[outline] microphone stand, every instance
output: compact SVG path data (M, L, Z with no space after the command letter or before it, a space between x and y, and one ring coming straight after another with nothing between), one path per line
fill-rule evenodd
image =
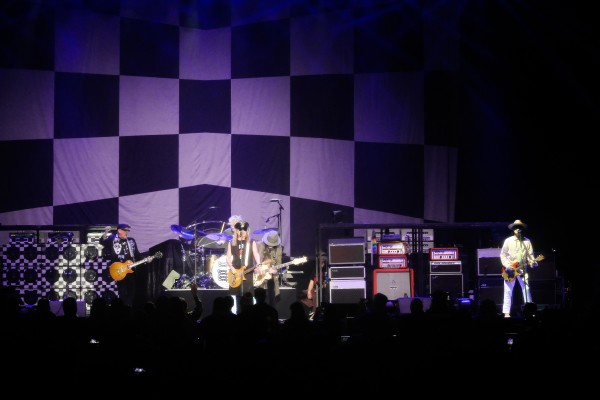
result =
M283 246L282 227L282 212L284 209L279 200L277 201L279 208L279 213L277 214L278 220L278 234L282 244Z

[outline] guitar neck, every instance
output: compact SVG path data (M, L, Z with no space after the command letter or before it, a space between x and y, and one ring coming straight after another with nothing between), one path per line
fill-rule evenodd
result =
M148 262L148 257L136 262L128 265L128 269L130 269L137 266L147 262Z
M285 263L275 266L271 267L271 268L276 269L280 269L285 267L289 265L294 263L294 261L290 261L290 262Z
M255 269L261 265L260 263L259 265L257 265L253 267L249 268L245 270L244 271L244 275L245 275L251 272Z

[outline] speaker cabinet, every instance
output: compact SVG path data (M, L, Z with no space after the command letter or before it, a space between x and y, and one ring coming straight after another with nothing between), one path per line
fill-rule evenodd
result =
M412 269L379 269L373 271L373 294L381 293L387 296L389 300L404 297L414 297L414 279Z
M497 248L490 248L486 249L477 249L478 261L478 276L501 276L502 269L502 265L500 259L501 249Z
M533 268L528 268L528 276L529 280L534 281L532 280L540 281L544 280L549 281L555 281L557 277L556 268L555 257L555 253L551 252L543 252L539 253L535 253L535 257L542 255L546 258L538 262L538 266Z
M462 274L430 274L430 293L434 293L438 290L448 293L454 298L459 298L463 297L463 278Z
M362 299L366 298L366 280L353 279L355 280L331 280L329 284L330 292L330 299L331 303L340 304L357 304Z
M329 276L331 280L338 279L365 279L365 268L362 266L344 266L346 267L338 266L331 266L329 272Z
M493 300L497 305L503 304L504 292L504 279L500 278L478 278L479 300L480 304L484 300L489 299Z
M409 314L411 313L410 306L411 302L417 297L407 297L405 298L399 298L397 299L398 303L398 312L401 314ZM423 303L423 310L426 311L431 306L432 298L430 297L426 297L424 298L420 298Z
M532 299L537 305L546 304L551 305L558 304L562 303L561 299L557 294L557 280L555 279L551 281L549 280L531 280L530 278L529 283Z
M435 274L444 274L449 273L458 274L462 273L462 261L430 261L430 273Z
M357 237L355 238L349 238L329 239L328 243L329 251L329 262L330 266L344 264L365 264L365 239L362 237Z

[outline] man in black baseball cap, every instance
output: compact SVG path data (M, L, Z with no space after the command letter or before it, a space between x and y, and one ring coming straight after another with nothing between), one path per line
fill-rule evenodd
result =
M121 223L117 227L117 234L110 235L111 226L107 226L103 235L98 243L108 250L111 263L119 262L123 263L129 260L135 262L142 259L137 246L135 239L128 237L131 227L130 225ZM125 304L131 307L136 288L136 276L135 272L126 275L124 279L117 281L118 294Z

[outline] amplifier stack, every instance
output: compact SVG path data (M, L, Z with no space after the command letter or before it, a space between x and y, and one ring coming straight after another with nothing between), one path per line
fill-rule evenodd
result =
M459 259L458 248L432 248L430 252L430 294L440 290L449 294L454 298L458 298L463 297L464 288L463 283L462 263Z
M330 269L329 270L329 276L331 280L329 283L329 296L331 303L344 304L356 304L362 299L366 298L365 261L365 241L363 237L348 238L329 239L328 244Z
M414 277L413 272L408 266L408 260L407 256L409 249L407 242L401 242L401 235L384 235L383 242L378 244L377 252L379 256L378 265L379 269L373 270L373 294L380 293L385 295L390 299L395 299L414 296Z
M51 301L59 301L68 296L80 301L85 301L89 306L96 297L102 296L110 303L117 295L116 283L108 272L109 260L103 259L100 246L88 237L88 242L82 245L79 241L79 234L75 235L71 232L40 232L40 239L38 243L32 235L21 233L17 234L9 233L9 244L0 246L1 253L0 260L3 264L2 277L2 285L13 288L26 305L35 305L41 297L47 298Z

